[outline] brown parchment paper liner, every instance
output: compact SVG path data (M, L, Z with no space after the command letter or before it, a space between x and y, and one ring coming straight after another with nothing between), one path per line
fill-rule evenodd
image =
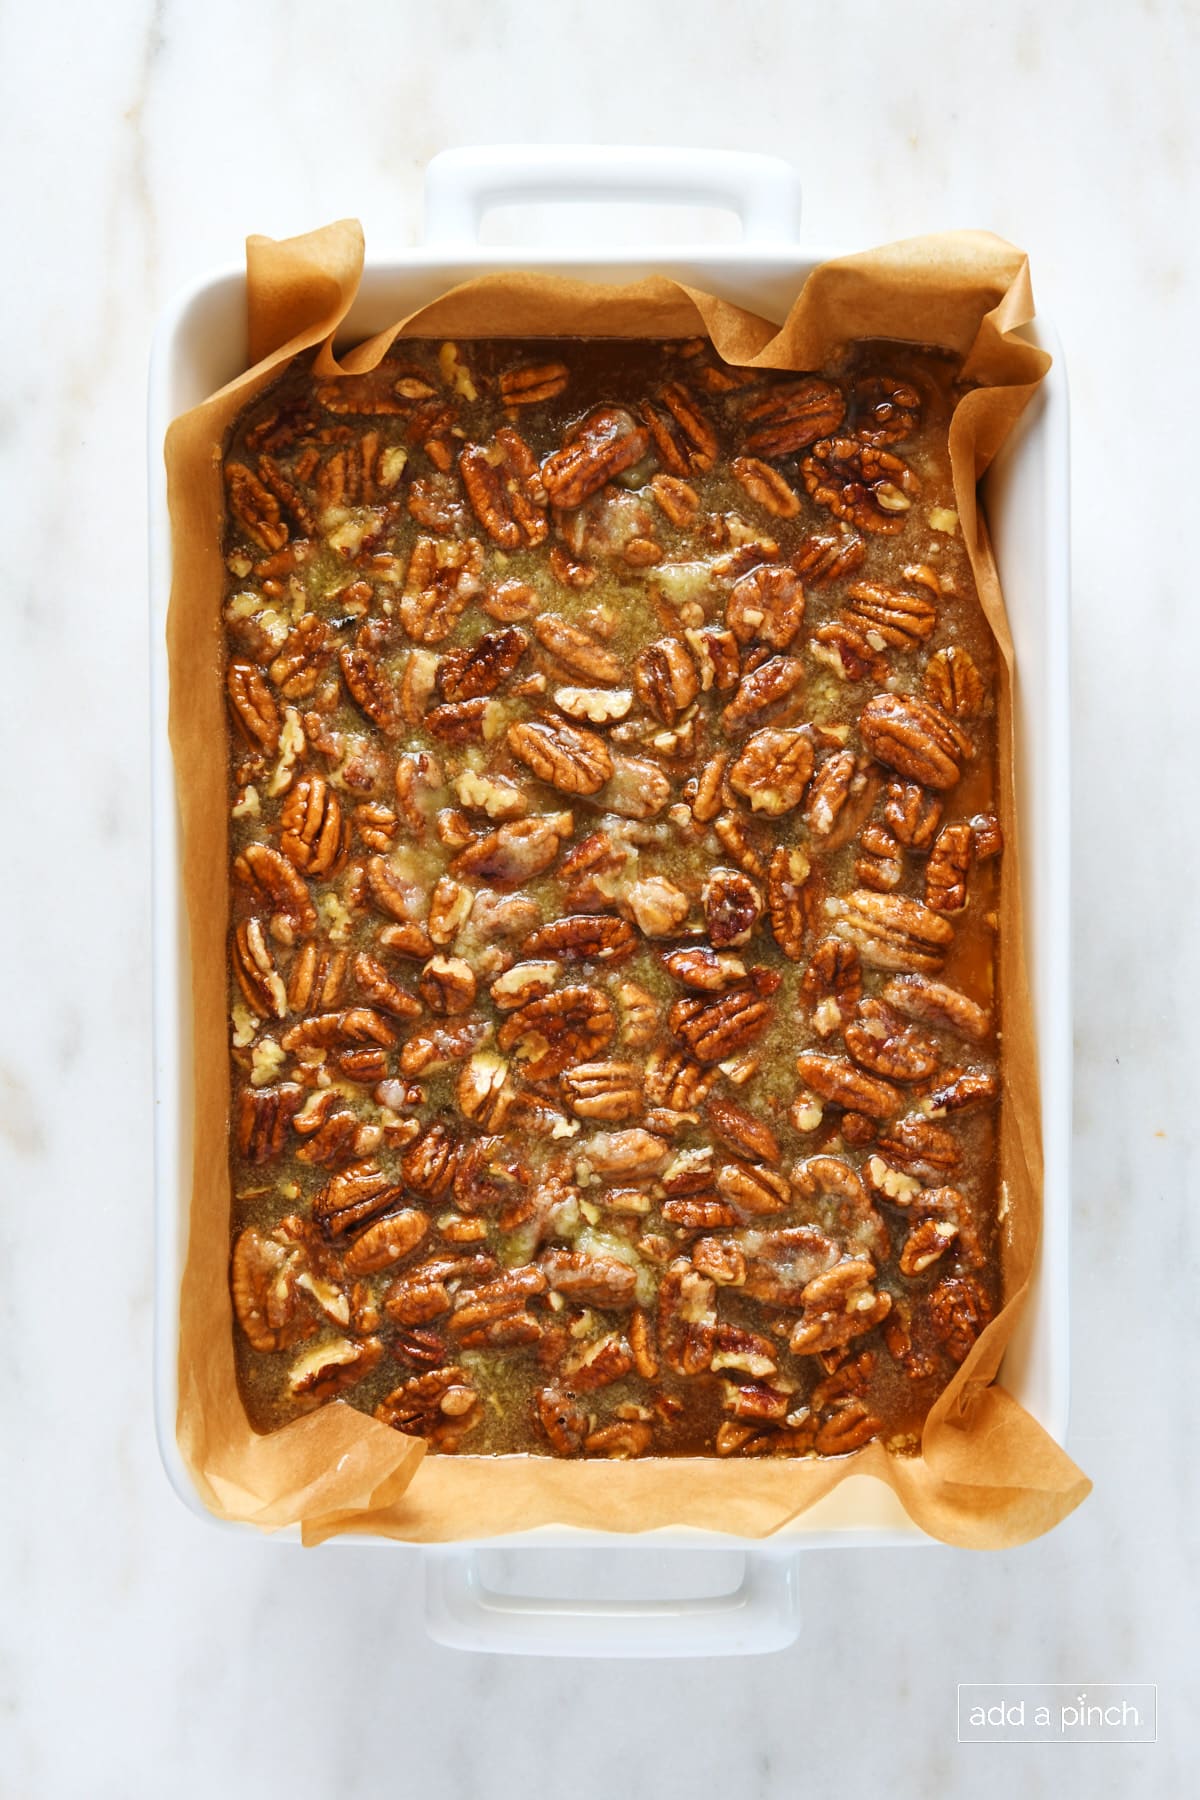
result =
M218 1515L271 1529L298 1523L308 1543L349 1531L436 1542L556 1525L624 1532L679 1525L758 1537L774 1532L854 1472L886 1481L917 1525L944 1542L980 1548L1019 1544L1050 1529L1084 1498L1091 1484L1037 1423L993 1379L1028 1285L1040 1227L1041 1163L1036 1054L1022 935L1012 768L1012 650L1001 594L976 506L975 484L1050 363L1016 333L1034 314L1026 258L990 234L958 233L916 239L825 264L807 279L782 327L663 277L612 287L528 273L481 277L457 287L338 360L333 338L357 291L364 257L361 227L346 220L286 243L253 237L246 247L250 370L171 425L166 444L175 567L168 624L171 735L176 767L194 1002L194 1183L180 1316L178 1437L184 1459L206 1504ZM342 1403L332 1403L264 1438L250 1430L236 1387L227 1271L230 1198L226 1153L228 1103L226 765L221 633L222 439L238 412L301 351L319 345L317 369L328 378L373 367L398 336L708 335L729 362L813 370L849 338L884 336L946 346L966 357L965 374L983 384L958 404L950 438L958 511L981 597L1002 653L999 697L1000 809L1007 848L1002 863L1000 992L1003 1032L1000 1168L1007 1199L1002 1249L1007 1301L928 1416L919 1458L891 1458L877 1443L836 1461L681 1459L563 1462L547 1457L424 1456L424 1446Z

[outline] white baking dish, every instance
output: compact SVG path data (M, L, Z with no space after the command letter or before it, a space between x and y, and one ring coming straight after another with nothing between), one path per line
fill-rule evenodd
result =
M464 278L514 265L612 282L658 271L722 296L779 321L808 271L838 250L798 243L799 190L793 170L772 158L711 152L545 147L459 150L434 158L426 174L424 243L370 260L344 332L348 341L365 336ZM984 499L1016 648L1017 789L1040 1067L1046 1173L1043 1233L1033 1291L1000 1373L1005 1385L1060 1442L1067 1423L1070 1079L1067 390L1058 341L1040 318L1028 335L1055 355L1054 367L984 483ZM654 1655L727 1654L782 1647L796 1636L795 1584L800 1551L933 1543L908 1520L889 1488L856 1476L765 1544L685 1530L630 1537L544 1529L488 1544L523 1548L525 1577L538 1575L527 1547L590 1550L595 1591L610 1594L615 1556L660 1570L664 1551L677 1563L667 1589L678 1590L678 1559L704 1550L744 1551L742 1585L719 1598L551 1601L488 1591L481 1578L478 1544L422 1550L361 1538L428 1559L428 1628L439 1641L460 1647L553 1654ZM167 721L166 619L172 566L162 445L169 421L242 370L247 360L243 273L231 270L205 275L176 299L161 319L152 355L149 394L157 1231L156 1416L162 1460L181 1499L208 1519L179 1456L175 1435L178 1306L191 1178L189 947L178 878L178 835ZM580 245L514 253L479 245L483 212L501 203L586 200L721 207L741 217L741 243L599 255Z

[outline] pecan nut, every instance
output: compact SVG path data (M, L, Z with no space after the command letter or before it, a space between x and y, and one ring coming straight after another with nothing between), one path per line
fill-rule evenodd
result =
M757 640L783 652L789 647L803 623L805 610L805 591L793 570L786 566L767 564L752 570L737 581L731 590L725 613L727 627L741 646Z
M649 435L626 410L614 406L593 409L570 433L562 448L547 458L541 466L541 483L552 504L561 509L575 509L608 481L641 460L649 446Z
M743 414L744 424L754 427L746 436L746 449L755 457L781 458L788 456L830 436L841 424L846 414L846 402L841 390L832 382L816 377L805 376L793 382L774 385L765 398L748 405Z
M697 696L701 684L695 665L685 646L676 637L665 637L647 646L636 659L633 668L634 686L644 705L667 726L672 726Z
M865 445L852 438L827 438L815 445L801 463L801 477L811 500L852 525L872 533L893 534L902 530L921 484L913 469L891 452Z
M578 1065L560 1075L560 1088L567 1105L576 1116L610 1122L622 1122L638 1117L643 1109L642 1077L634 1064L616 1061L604 1061Z
M925 668L923 683L926 697L950 718L963 718L973 716L981 710L985 699L985 689L983 679L969 652L960 646L948 646L931 657Z
M329 1182L312 1201L312 1215L327 1238L340 1237L387 1211L401 1199L401 1191L375 1162L369 1160L354 1164L332 1176Z
M580 985L563 987L556 992L518 1008L501 1025L496 1038L502 1051L512 1052L530 1081L548 1080L563 1073L570 1065L595 1060L615 1039L617 1026L616 1015L608 997L598 988Z
M846 1110L865 1114L869 1117L884 1120L895 1117L904 1103L902 1093L892 1083L866 1073L847 1060L820 1052L803 1052L796 1059L796 1069L807 1086L828 1102Z
M879 761L913 781L940 790L953 786L960 778L962 763L974 753L971 742L956 724L936 707L912 695L878 694L865 707L858 721L862 737L871 754Z
M778 817L800 804L813 771L814 756L811 738L805 731L767 727L756 732L750 737L728 773L729 787L749 801L752 812L760 812L769 817Z
M671 1030L699 1062L722 1063L744 1049L758 1037L770 1021L771 1009L751 983L739 984L712 998L690 997L675 1002L669 1010L668 1021Z
M282 808L280 848L298 870L309 878L327 876L339 863L348 845L348 829L344 823L340 802L324 777L318 774L308 774L301 777L289 791Z
M834 927L835 934L856 946L863 961L872 967L888 971L936 972L941 966L954 935L949 922L919 902L901 896L858 889L842 903Z

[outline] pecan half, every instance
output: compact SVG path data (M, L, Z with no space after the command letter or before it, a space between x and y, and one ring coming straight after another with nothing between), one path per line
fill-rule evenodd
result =
M832 533L812 533L804 538L791 560L791 565L810 588L823 587L844 579L861 567L866 555L866 541L854 532L841 531Z
M646 1097L653 1106L683 1113L691 1110L703 1100L719 1077L719 1072L696 1061L679 1051L658 1045L647 1058L644 1072Z
M437 677L442 694L447 702L461 702L492 694L515 670L528 646L529 638L523 630L514 626L503 630L485 633L469 648L450 651L442 660Z
M726 1096L713 1096L706 1104L705 1115L717 1138L735 1153L772 1166L779 1164L782 1154L778 1140L768 1125Z
M971 825L966 823L944 825L934 842L925 870L925 904L933 910L941 913L961 911L967 904L968 875L973 858L973 834Z
M509 748L538 777L563 792L587 796L596 793L613 774L612 758L603 740L593 733L558 721L525 721L510 725L506 734Z
M280 848L297 869L310 878L326 876L337 866L348 845L348 830L344 823L340 802L324 777L318 774L306 774L295 783L287 795L282 809Z
M300 1310L297 1277L304 1269L304 1259L298 1247L274 1234L268 1235L251 1226L240 1232L233 1249L231 1268L231 1288L235 1313L241 1329L253 1349L266 1354L285 1348L313 1334L316 1322Z
M883 894L861 889L853 891L842 904L833 928L836 934L856 946L864 962L872 967L889 971L937 972L953 939L953 929L946 920L919 902L894 894Z
M620 658L591 633L570 623L556 613L546 613L531 619L531 628L540 645L563 667L586 680L619 685L626 673Z
M832 435L845 418L846 404L842 391L833 383L818 377L806 376L791 382L772 385L765 397L748 406L743 413L744 424L754 427L745 438L746 448L753 456L783 458Z
M559 396L565 391L568 381L568 370L562 362L551 361L523 365L502 372L499 378L500 395L505 405L515 407L542 404Z
M879 582L861 581L850 586L843 616L869 634L873 633L885 644L901 650L912 650L931 635L937 624L937 609L927 592L913 594Z
M365 640L353 645L344 645L339 653L339 662L346 687L364 714L374 722L385 735L394 735L400 728L402 721L400 699L393 681Z
M918 1114L913 1114L893 1122L879 1138L878 1147L883 1156L906 1172L936 1181L958 1169L962 1161L962 1151L954 1135L944 1127Z
M644 1106L641 1074L635 1065L617 1061L578 1064L560 1076L560 1090L569 1109L578 1117L614 1122L626 1121L640 1116Z
M855 878L864 886L879 892L889 892L898 886L904 874L903 847L885 827L875 821L865 826L859 835L859 852L854 865Z
M935 1332L955 1362L960 1363L965 1360L979 1334L992 1318L992 1308L986 1292L973 1276L944 1276L932 1290L927 1301L928 1313Z
M279 746L281 720L278 705L261 671L254 663L231 659L227 672L226 687L231 710L244 735L250 743L267 755L273 755Z
M845 1027L844 1037L847 1049L860 1066L890 1081L912 1082L926 1079L936 1072L940 1059L937 1047L910 1026L905 1027L895 1013L882 1001L873 998L858 1001L853 1020Z
M286 1017L288 1008L286 991L259 919L252 917L239 923L232 934L231 959L234 976L249 1007L261 1019Z
M717 1187L722 1196L743 1214L753 1217L775 1214L788 1210L792 1199L791 1184L781 1171L762 1164L756 1165L736 1162L723 1165L717 1173Z
M235 461L226 463L224 475L230 509L249 537L263 549L269 552L280 550L289 539L289 528L283 519L278 499L247 465Z
M420 645L443 641L469 604L482 590L483 549L477 540L453 541L423 537L418 538L411 553L399 606L400 621L409 638Z
M611 1003L601 990L585 985L568 986L519 1008L500 1025L497 1038L501 1050L513 1053L530 1080L539 1081L554 1078L575 1063L592 1061L611 1044L616 1034L617 1020Z
M658 1299L658 1342L663 1361L676 1374L692 1377L710 1368L715 1347L716 1314L714 1304L715 1284L686 1263L675 1263L665 1272L660 1283Z
M984 1042L992 1033L992 1019L989 1011L953 987L914 973L897 977L886 984L882 992L883 1000L906 1016L977 1042Z
M601 407L592 410L570 433L562 448L547 458L541 466L541 482L551 502L561 509L572 509L579 506L608 481L642 459L649 446L648 434L626 410L614 407Z
M911 695L877 694L860 714L859 727L865 744L876 759L912 780L940 790L953 786L960 778L962 763L974 753L970 739L939 709Z
M656 397L658 404L644 403L641 410L651 441L661 463L668 472L679 477L705 472L713 467L718 451L718 439L711 423L683 383L673 382L660 389Z
M624 1310L634 1304L637 1281L636 1269L614 1257L550 1248L541 1254L538 1264L551 1290L558 1292L574 1303L607 1309Z
M943 807L941 799L916 783L889 782L885 807L885 820L896 839L906 847L917 852L929 850L939 826Z
M751 983L738 985L713 998L692 997L678 1000L669 1008L668 1021L671 1030L699 1062L718 1063L727 1060L745 1048L759 1036L770 1020L772 1011Z
M533 547L545 541L548 530L545 509L545 492L539 479L536 461L523 439L509 427L499 429L490 445L469 444L459 453L458 466L463 485L477 519L494 542L506 551Z
M868 444L883 445L901 441L915 431L920 421L921 401L919 392L912 384L888 375L863 378L855 384L852 399L852 412L855 435Z
M787 518L794 517L800 510L799 498L780 473L756 457L743 456L732 459L731 471L750 499L774 516Z
M729 770L728 777L730 787L749 801L752 812L760 812L776 818L799 805L813 771L814 757L811 737L803 730L768 727L753 733Z
M740 644L745 645L756 639L779 651L787 650L803 622L805 609L805 592L795 573L788 566L767 564L752 570L735 582L726 606L726 625Z
M846 1110L865 1114L869 1117L882 1120L894 1117L904 1104L902 1093L889 1082L867 1074L845 1059L818 1052L803 1052L796 1059L796 1069L805 1084L825 1100Z
M700 684L695 665L685 646L675 637L665 637L647 646L634 661L633 680L636 691L645 706L666 725L672 726L697 696Z
M579 1455L590 1427L589 1414L557 1384L538 1391L534 1398L534 1414L538 1425L556 1455L567 1457Z
M874 1290L871 1285L876 1273L874 1265L863 1257L844 1260L808 1283L803 1292L803 1315L792 1331L789 1346L794 1355L805 1355L837 1350L881 1322L891 1310L891 1296L886 1292Z
M516 887L549 868L574 829L572 813L565 812L505 823L463 851L451 865L455 873L488 881L499 887Z
M949 646L938 651L927 663L923 679L924 690L928 699L951 718L963 718L975 715L982 709L985 697L984 680L968 651L958 646Z
M522 944L522 956L532 959L554 959L616 965L628 959L638 947L637 934L627 921L609 916L580 914L563 917L539 928Z
M804 664L798 657L777 655L742 676L733 698L723 711L722 720L727 732L736 733L750 726L760 725L798 698L804 679Z
M802 957L806 940L813 924L816 902L816 885L811 864L803 849L778 846L772 854L767 875L767 910L773 934L780 949L789 960L798 961Z
M233 874L271 914L273 923L280 920L291 932L308 936L316 927L317 915L306 884L288 859L272 847L259 843L250 843L234 861Z
M312 1201L312 1215L328 1239L341 1236L385 1212L401 1199L401 1191L373 1160L354 1164L334 1175Z
M706 927L713 950L726 950L748 942L764 909L762 894L748 876L739 871L717 867L703 884L702 899ZM729 985L724 980L715 985L719 988ZM682 953L698 956L703 952Z
M861 529L874 533L893 534L902 530L921 483L913 470L897 456L849 438L828 438L816 444L799 465L805 488L813 502Z
M366 1228L347 1251L344 1258L344 1265L348 1273L359 1275L375 1273L392 1266L410 1253L427 1235L430 1225L428 1215L414 1208L403 1208L378 1220Z

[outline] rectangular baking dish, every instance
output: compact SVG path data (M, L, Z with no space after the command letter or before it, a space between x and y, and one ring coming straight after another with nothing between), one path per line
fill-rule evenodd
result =
M519 266L609 283L666 273L778 322L811 268L842 251L798 242L799 191L795 172L785 162L750 154L585 147L456 149L433 159L426 173L424 240L418 246L371 258L342 336L356 341L470 276ZM1068 402L1061 352L1051 327L1040 316L1027 335L1054 356L1053 368L983 483L982 494L1016 647L1017 791L1044 1129L1045 1195L1042 1237L1032 1293L1000 1370L1003 1383L1060 1443L1067 1428L1070 1088ZM797 1636L796 1575L801 1551L934 1543L910 1522L889 1489L865 1477L854 1477L766 1543L683 1529L635 1536L542 1529L486 1545L594 1551L594 1588L607 1592L613 1557L639 1560L735 1549L746 1556L741 1586L718 1598L554 1601L487 1590L475 1544L419 1549L380 1539L347 1539L426 1557L429 1630L443 1644L511 1652L620 1656L724 1654L779 1648ZM177 296L161 318L153 348L149 388L151 693L152 697L156 1234L156 1420L161 1455L170 1480L187 1505L210 1522L175 1444L178 1309L191 1181L191 1037L188 941L178 871L178 828L169 740L165 627L171 580L171 547L162 446L168 423L247 366L244 274L232 269L206 274ZM606 256L579 244L516 252L481 245L478 230L487 209L511 203L586 200L723 208L741 219L741 243L666 248L652 244Z

